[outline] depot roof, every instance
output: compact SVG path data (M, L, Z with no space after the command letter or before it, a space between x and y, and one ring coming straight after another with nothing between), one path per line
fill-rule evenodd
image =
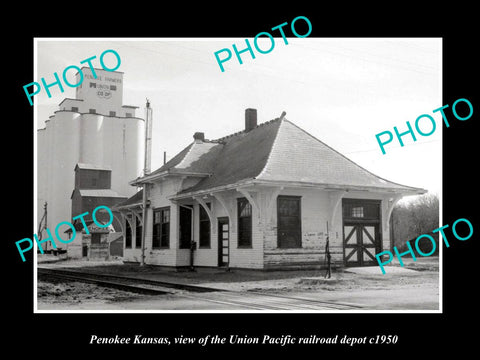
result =
M424 194L426 190L399 184L380 177L360 166L285 118L280 118L259 125L248 131L243 131L215 140L194 141L168 162L152 173L132 181L131 185L139 185L145 182L150 182L165 176L178 175L199 177L200 181L191 187L184 189L177 194L178 197L194 195L246 184L270 184L292 186L316 186L335 189L397 192L404 194Z

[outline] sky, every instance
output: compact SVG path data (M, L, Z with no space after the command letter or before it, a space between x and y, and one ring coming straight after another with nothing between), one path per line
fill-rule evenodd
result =
M36 56L35 81L40 82L41 78L52 81L54 71L60 76L68 65L82 66L79 62L95 55L93 66L100 68L99 56L106 50L113 49L120 55L122 65L116 70L124 73L124 105L138 106L137 116L143 118L146 98L150 100L153 113L152 170L162 166L164 150L168 160L192 142L194 132L204 132L207 139L215 139L243 130L245 108L257 108L258 124L277 118L285 110L287 119L366 169L383 178L405 185L423 188L433 193L442 193L442 124L441 115L432 111L442 106L442 38L288 38L288 46L281 37L275 39L274 50L264 55L254 49L255 60L246 52L241 55L244 64L240 64L233 53L231 59L223 64L225 71L221 71L214 55L216 51L236 45L239 50L245 48L245 38L180 38L75 39L36 39ZM401 147L397 139L385 146L386 154L382 154L375 135L383 131L393 132L394 125L402 132L407 130L407 120L414 129L416 119L423 114L428 114L436 120L436 130L431 136L417 136L415 143L409 134L402 138L406 146ZM64 86L65 92L61 93L57 86L51 88L51 99L43 91L35 97L37 129L44 127L44 121L58 109L58 104L66 97L75 98L75 89ZM263 38L258 44L261 49L270 48L270 40ZM432 125L423 119L419 127L427 133Z

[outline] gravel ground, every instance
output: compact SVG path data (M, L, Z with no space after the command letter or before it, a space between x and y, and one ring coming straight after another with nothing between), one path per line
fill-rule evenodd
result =
M232 291L257 291L310 298L358 303L364 306L381 309L408 308L414 309L419 307L429 309L438 309L439 295L439 281L438 260L425 258L422 262L409 262L405 268L397 267L388 267L384 276L377 267L349 269L339 269L332 272L332 279L324 280L325 271L310 270L306 271L261 271L235 270L228 272L217 269L199 269L195 272L167 270L148 266L141 268L136 265L127 265L117 262L108 264L88 262L86 266L83 261L65 262L45 265L49 267L73 267L87 271L118 274L182 283L198 284L203 286ZM128 307L136 303L174 300L174 295L157 296L137 294L119 290L100 287L96 285L76 282L62 283L64 282L38 281L38 308L52 309L56 307L64 309L70 305L105 308L107 305Z
M131 301L142 297L141 295L135 294L125 291L97 286L97 285L78 282L72 282L68 283L55 281L38 281L37 286L37 298L38 304L69 304L73 305L91 302L94 303L101 302L106 303L110 302Z

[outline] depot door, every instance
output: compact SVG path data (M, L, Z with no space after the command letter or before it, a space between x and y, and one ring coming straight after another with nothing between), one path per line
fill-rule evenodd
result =
M219 217L218 220L218 266L222 267L223 266L229 266L229 221L228 217Z
M343 199L343 232L344 254L344 262L346 266L370 266L377 265L375 254L382 252L382 237L380 223L380 201L374 200L348 199Z

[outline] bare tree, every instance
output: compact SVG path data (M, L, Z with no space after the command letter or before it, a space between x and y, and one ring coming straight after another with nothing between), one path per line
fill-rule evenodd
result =
M414 240L419 236L423 234L429 234L437 241L436 253L438 253L438 233L433 234L431 231L439 227L439 200L437 194L431 193L427 193L417 197L411 201L397 204L392 213L393 241L394 245L400 250L406 250L406 241L410 240ZM423 253L428 253L432 250L433 244L427 240L419 241L419 246ZM413 247L413 242L410 243Z

